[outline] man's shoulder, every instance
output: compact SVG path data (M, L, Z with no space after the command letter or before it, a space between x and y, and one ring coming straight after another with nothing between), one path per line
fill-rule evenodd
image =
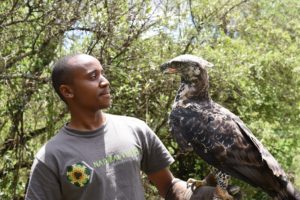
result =
M56 134L41 147L36 154L36 158L41 161L44 161L46 157L49 158L53 155L57 154L57 153L63 144L63 138L62 140L63 135L62 133L62 129L60 129L60 130L56 132Z
M111 120L119 122L123 122L128 124L139 125L144 125L146 124L145 121L142 120L138 118L130 116L123 115L109 114L106 113L106 114L109 118Z
M124 130L130 130L130 132L135 134L136 136L140 137L140 136L144 137L146 135L152 135L153 132L151 128L147 125L145 121L142 120L135 117L126 116L122 115L113 115L109 114L108 124L109 123L113 124L113 126L117 127L119 130L124 128Z

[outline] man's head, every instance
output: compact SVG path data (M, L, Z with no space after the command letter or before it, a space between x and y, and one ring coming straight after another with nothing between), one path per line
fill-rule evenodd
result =
M64 97L61 92L60 90L60 86L64 84L70 85L73 81L72 73L72 69L69 63L68 63L70 59L80 54L76 54L74 55L69 55L62 58L58 60L55 64L51 74L52 84L56 92L63 101L65 101Z
M87 109L103 109L109 107L110 103L110 96L109 83L103 75L104 75L103 69L99 61L95 58L89 55L85 54L74 54L61 58L54 66L52 73L52 83L55 90L63 101L69 106L83 107Z

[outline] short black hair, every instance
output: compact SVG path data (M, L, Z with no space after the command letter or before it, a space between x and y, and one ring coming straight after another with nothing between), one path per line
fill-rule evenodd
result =
M71 68L68 62L70 59L79 55L81 54L79 53L75 53L77 54L68 55L58 60L54 65L51 76L53 88L54 88L56 92L62 100L66 103L65 99L64 98L59 89L62 84L71 84L73 80L73 77Z

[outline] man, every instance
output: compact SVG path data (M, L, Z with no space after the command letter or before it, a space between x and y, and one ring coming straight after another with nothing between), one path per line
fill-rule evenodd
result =
M105 77L103 69L99 61L94 57L84 54L77 54L62 58L55 65L52 74L52 82L55 90L68 107L71 117L70 122L61 128L56 135L41 148L37 154L33 164L25 200L61 200L76 199L80 200L119 199L139 200L144 198L144 192L140 176L140 170L146 173L149 179L157 188L160 195L164 198L168 192L172 199L182 199L179 195L186 195L187 190L183 183L178 185L168 167L174 160L159 139L144 122L135 118L107 114L102 111L110 106L111 102L109 83Z

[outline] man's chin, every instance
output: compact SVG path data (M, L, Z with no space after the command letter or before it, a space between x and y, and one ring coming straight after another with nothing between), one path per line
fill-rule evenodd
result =
M103 103L100 104L100 108L98 109L108 109L111 105L111 99L109 102Z

